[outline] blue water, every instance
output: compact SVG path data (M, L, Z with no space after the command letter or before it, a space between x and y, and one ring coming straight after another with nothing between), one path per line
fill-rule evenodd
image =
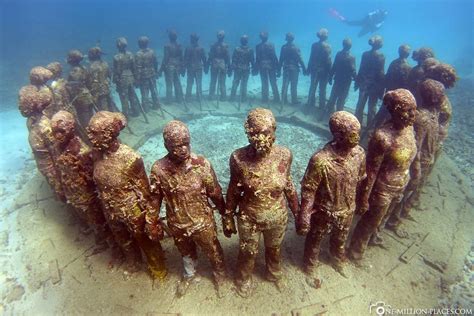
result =
M323 26L330 30L329 42L335 51L340 49L342 39L347 36L353 37L353 51L357 57L367 48L368 35L357 39L358 28L342 24L328 13L329 8L334 8L349 19L359 19L368 12L380 8L388 10L389 14L379 33L385 40L383 51L389 61L395 58L399 44L406 43L415 48L425 45L433 47L441 60L453 63L461 56L473 51L473 0L425 0L421 1L407 0L355 1L280 1L258 0L248 1L170 0L162 1L41 0L0 0L0 36L1 78L3 83L7 80L17 85L26 83L28 70L33 66L55 60L64 61L66 52L73 47L84 51L100 41L102 48L109 53L109 60L115 51L115 39L119 36L127 36L131 50L136 50L136 38L144 33L152 39L151 46L159 51L167 39L166 29L173 28L179 31L181 43L188 44L188 34L195 32L200 33L202 46L208 47L214 41L216 30L223 29L227 34L227 42L232 46L237 45L239 37L245 33L249 35L251 45L258 43L258 32L265 29L270 32L270 38L278 49L284 42L284 33L291 31L296 35L295 43L300 46L305 60L309 57L309 51L317 30ZM2 91L1 98L10 97L15 91Z
M162 55L162 46L167 40L166 29L177 29L182 44L187 45L190 32L197 32L201 38L201 45L207 48L214 42L216 30L226 30L226 40L232 48L238 45L241 34L248 34L252 47L259 42L258 33L262 30L267 30L278 51L284 42L285 33L291 31L296 35L295 43L300 46L304 60L308 59L311 45L316 39L316 31L322 27L329 29L329 42L333 48L333 55L340 49L342 39L350 36L353 40L353 52L359 63L362 52L369 49L367 42L370 35L358 38L359 27L346 26L329 14L329 9L333 8L349 19L359 19L372 10L382 8L389 11L386 21L378 33L385 38L382 50L386 57L386 65L397 56L397 47L404 42L415 48L430 46L435 50L437 57L445 62L472 66L473 52L473 0L434 0L426 1L398 0L362 1L280 1L258 0L248 1L170 0L152 1L110 0L106 1L52 0L0 0L0 131L3 143L7 142L12 145L1 151L2 160L1 173L17 170L23 165L12 152L27 147L23 125L24 119L16 112L18 88L28 83L28 72L33 66L46 64L52 61L64 62L67 51L76 47L84 52L98 43L107 54L104 59L110 61L115 51L115 39L120 36L129 38L129 50L137 51L136 39L141 35L148 35L151 40L150 46ZM307 95L307 78L300 77L299 96ZM457 71L463 76L472 75L472 70L464 66ZM254 82L259 79L255 77L250 80Z

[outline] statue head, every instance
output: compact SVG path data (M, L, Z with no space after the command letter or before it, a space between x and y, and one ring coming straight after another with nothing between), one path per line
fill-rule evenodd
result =
M52 72L53 76L51 79L57 79L61 77L62 73L62 65L58 62L52 62L45 67Z
M138 39L138 45L140 49L146 49L148 46L149 42L149 38L146 36L140 36Z
M171 159L179 163L186 161L190 157L191 153L190 144L190 133L188 128L186 124L180 121L176 120L172 120L166 124L163 130L163 134L164 144L168 152Z
M426 108L439 108L445 96L445 90L444 86L441 82L431 79L427 79L418 85L418 89L421 97L422 102L422 106Z
M415 121L416 115L416 101L414 97L410 91L405 89L398 89L389 91L384 95L383 100L383 104L387 109L391 115L392 121L396 127L403 128L413 125Z
M333 136L333 140L336 144L338 146L343 149L349 149L354 147L359 144L360 136L360 131L361 127L360 123L356 117L352 114L348 112L344 111L337 111L330 116L329 123L329 127L331 132Z
M293 33L289 32L286 35L285 39L288 43L292 43L294 41L294 37L295 38Z
M75 135L75 128L76 124L74 115L67 111L61 110L55 113L51 119L51 123L52 133L55 140L60 144L65 144L69 142Z
M275 118L273 114L270 110L262 108L255 108L249 112L244 126L250 145L255 149L258 154L264 154L270 152L276 138L275 132L276 130L276 122Z
M73 66L79 65L80 63L83 59L83 55L80 51L75 49L68 52L67 59L67 63Z
M45 108L50 105L53 100L53 95L50 89L46 86L40 87L33 85L29 85L20 89L19 96L19 109L21 114L25 117L29 117L33 115L42 113Z
M100 47L93 47L89 49L88 53L88 57L90 61L92 61L99 60L101 57L103 53Z
M53 77L53 73L49 70L47 68L40 66L36 66L38 67L33 67L30 72L29 78L32 85L35 85L40 86L45 84L49 80Z
M87 128L87 135L95 150L102 152L106 151L115 143L116 143L121 130L126 127L127 121L124 115L119 112L100 111L95 113L91 119Z
M248 39L249 41L248 35L242 35L240 39L240 41L241 45L246 46L248 45Z
M124 37L118 37L116 41L116 47L117 47L119 51L125 50L128 45L127 39Z
M345 50L350 50L352 46L352 40L349 38L345 38L342 43L344 51Z
M376 50L381 48L383 45L383 38L379 35L375 35L371 37L368 42L371 47Z
M321 40L326 40L328 38L329 32L326 28L321 28L317 33L317 37Z
M409 57L411 49L412 48L408 45L405 44L401 45L400 45L398 49L398 53L400 58L405 58Z

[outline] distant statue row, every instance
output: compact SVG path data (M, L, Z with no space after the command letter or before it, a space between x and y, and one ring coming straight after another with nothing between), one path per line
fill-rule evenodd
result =
M60 109L49 119L46 111L56 100L54 89L45 84L51 78L49 70L35 66L30 76L31 84L22 88L19 95L19 109L28 119L29 139L38 167L59 199L71 205L79 217L94 230L97 242L104 247L110 246L120 250L129 271L135 271L142 260L142 250L153 278L162 278L166 275L165 258L160 242L165 231L172 237L182 257L184 273L177 290L177 295L183 295L196 278L197 246L210 260L218 296L226 295L230 284L213 214L215 208L221 214L224 236L229 237L238 231L240 242L235 278L238 293L247 298L253 291L252 277L261 234L265 244L266 278L280 289L285 285L281 267L281 245L287 228L289 207L294 217L298 234L305 235L304 265L308 284L318 287L318 258L322 239L329 234L334 269L346 277L346 241L355 214L361 214L347 252L356 263L361 260L369 242L381 243L377 231L385 226L404 236L399 227L401 217L409 217L410 206L416 201L422 185L431 171L448 127L441 123L440 112L449 103L442 83L431 79L425 80L418 85L419 107L411 92L403 88L389 91L383 96L383 104L390 117L371 135L367 155L359 144L361 125L356 116L344 111L336 111L328 120L333 139L311 157L303 178L300 202L290 172L293 155L288 148L275 145L276 120L269 109L257 108L250 111L244 124L249 144L233 152L230 157L230 181L225 199L213 168L206 158L191 152L189 129L180 121L168 121L162 133L168 154L154 163L148 178L141 156L117 138L127 123L126 117L120 113L99 110L84 127L92 149L81 138L74 113ZM163 200L166 205L166 225L158 216Z
M100 110L119 111L110 95L110 79L115 85L120 98L122 111L127 117L142 114L147 122L146 112L151 109L165 110L160 107L159 94L156 87L156 79L164 74L166 86L166 102L172 102L174 92L175 100L184 104L185 110L189 110L186 101L190 101L194 82L196 85L197 100L202 103L202 75L210 70L209 98L216 99L216 88L219 100L226 100L226 75L234 76L231 90L230 101L246 102L247 96L247 85L250 74L261 74L262 102L267 103L269 99L269 84L273 92L273 101L280 102L277 80L283 68L282 101L287 104L287 89L291 86L291 103L298 103L297 88L300 69L312 78L306 106L304 110L307 114L319 113L319 118L324 119L337 110L343 110L352 80L355 90L360 89L355 115L362 123L365 106L368 102L367 126L373 128L377 102L386 91L402 88L410 90L419 103L418 83L428 78L446 82L456 81L456 73L450 65L437 62L431 49L424 47L413 52L413 58L418 64L412 69L407 60L411 50L408 45L401 45L399 49L399 58L393 61L385 74L385 56L379 51L383 44L382 38L376 35L369 39L369 45L373 48L363 54L358 74L356 73L355 58L350 52L352 44L350 38L343 41L343 49L337 53L333 63L331 56L331 48L327 41L329 32L325 29L317 31L318 41L312 45L310 57L306 68L301 55L300 50L294 43L294 35L290 33L286 34L287 44L283 45L278 60L273 43L268 42L268 32L260 32L261 43L256 46L255 53L248 45L248 35L242 35L240 46L235 48L231 58L228 45L224 41L225 34L222 30L217 33L217 42L212 45L208 55L199 44L199 37L193 33L190 37L191 45L184 50L177 41L177 32L169 31L169 43L164 46L163 60L160 67L155 52L148 47L149 39L143 36L138 39L139 50L135 55L127 51L127 40L121 36L116 42L119 53L114 56L112 72L106 62L101 59L102 52L99 47L91 47L88 54L90 65L87 69L81 65L83 54L77 50L69 51L67 61L71 68L63 89L68 95L62 99L67 99L76 110L80 124L86 126L93 113ZM186 95L184 97L180 79L187 73ZM326 89L328 83L333 85L328 102L326 102ZM140 103L134 88L139 86L142 99ZM319 86L319 107L315 108L317 87ZM50 69L57 76L59 64ZM240 85L240 97L236 97Z

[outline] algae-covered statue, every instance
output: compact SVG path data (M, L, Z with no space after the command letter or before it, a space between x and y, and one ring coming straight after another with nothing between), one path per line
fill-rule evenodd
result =
M306 73L306 69L302 58L300 50L294 43L294 37L293 33L286 33L286 39L287 43L281 47L278 71L279 73L283 67L282 97L282 103L288 103L287 96L288 86L291 85L291 104L298 104L297 95L297 89L300 66L302 69L303 73Z
M311 157L302 181L301 208L297 223L297 232L302 235L307 234L304 251L304 269L310 285L316 288L317 280L317 268L321 242L329 234L330 251L333 257L333 266L341 275L348 277L343 266L346 260L345 245L349 232L356 207L356 194L361 181L365 179L365 151L359 144L360 124L355 116L346 111L340 111L330 115L329 126L334 138Z
M71 104L73 105L76 111L78 119L81 125L85 127L88 123L93 114L94 101L90 91L87 86L88 80L88 72L86 68L80 64L83 59L83 54L78 50L70 50L67 57L67 63L71 66L67 79L66 87L68 92Z
M307 105L310 109L315 106L315 94L319 85L319 110L321 114L327 112L326 105L326 89L331 69L331 47L327 42L329 33L327 29L323 28L316 33L319 41L312 44L310 57L307 66L307 72L311 77L311 82L308 97Z
M379 227L388 211L391 204L401 200L405 188L410 178L410 167L417 153L417 149L413 126L416 115L416 102L412 94L407 89L396 89L386 93L383 99L383 103L390 113L391 119L374 132L369 142L366 167L367 177L362 186L359 198L357 212L362 215L354 231L349 251L349 257L355 261L361 260L367 247L369 240Z
M180 75L185 75L185 69L183 63L183 55L182 46L177 42L178 36L176 31L170 30L168 33L169 43L165 44L163 51L163 59L159 72L158 72L160 76L163 72L164 73L166 88L166 102L172 102L173 94L173 88L175 96L177 102L182 102L183 98L183 93L180 79Z
M417 104L421 103L421 98L418 89L418 85L426 79L426 75L424 70L426 69L426 64L424 68L424 63L426 59L435 57L435 53L431 48L427 47L422 47L417 50L413 51L412 55L412 59L416 61L417 65L411 69L408 79L409 89L415 97Z
M190 34L190 45L185 49L184 58L184 65L187 72L186 99L190 99L191 97L193 85L194 81L196 84L196 93L197 97L200 102L202 101L202 79L204 66L207 64L206 52L205 52L204 48L199 45L199 36L195 33Z
M88 126L82 126L78 119L76 110L72 105L68 90L67 89L67 82L62 76L62 65L58 62L52 62L45 67L52 72L53 76L50 80L49 86L52 92L53 96L53 101L43 112L48 118L52 118L54 114L61 110L63 110L73 114L76 124L76 131L82 139L84 141L88 142L88 140L85 129Z
M96 110L102 110L115 111L115 103L114 105L110 93L111 72L108 63L101 58L103 53L101 47L93 47L89 49L88 54L90 65L88 69L88 87L93 97L96 108Z
M387 70L385 77L385 87L386 91L394 90L401 88L405 89L409 89L409 84L408 77L411 70L412 69L408 62L407 58L409 58L411 47L405 44L398 47L398 51L399 57L391 62Z
M217 32L217 41L212 45L210 49L207 68L210 67L211 77L210 79L209 96L212 100L215 96L216 90L216 84L218 91L219 97L221 101L224 101L226 97L226 74L230 66L230 56L229 49L228 45L224 42L225 32L221 30Z
M377 100L383 98L384 88L384 73L385 57L379 50L383 45L383 38L377 35L370 38L368 42L372 49L363 53L359 70L355 82L354 88L355 90L359 89L359 95L355 114L363 126L363 114L366 103L368 103L367 126L370 126L373 119L376 113L376 108Z
M52 72L52 77L51 77L49 86L53 94L53 100L51 103L43 112L47 117L51 119L54 114L60 110L65 110L70 112L76 114L74 107L70 104L70 98L66 88L66 80L62 76L62 65L58 62L53 62L48 64L45 68Z
M140 247L145 254L150 272L154 278L163 278L166 274L164 253L158 240L164 236L157 215L158 209L154 207L150 198L150 187L141 156L128 146L121 143L118 138L120 132L127 124L125 116L121 113L116 112L100 111L93 116L87 129L89 138L98 156L94 165L93 177L97 187L97 191L103 207L104 213L115 240L121 249L125 258L128 270L132 272L137 270L141 261Z
M51 90L46 84L49 79L53 76L52 72L43 67L34 67L30 72L30 84L21 88L19 92L19 109L22 115L27 118L27 125L29 132L28 140L34 156L38 170L45 177L53 192L58 200L65 201L64 194L55 163L55 157L57 153L57 149L54 144L50 121L48 117L42 112L53 102L53 95Z
M273 97L273 101L276 103L280 102L280 97L277 84L276 78L280 76L278 58L277 58L274 45L268 41L268 32L262 31L260 34L261 43L256 46L256 58L254 70L254 74L260 73L261 82L262 90L262 102L269 102L269 82L272 89Z
M123 37L119 37L116 41L116 46L118 50L118 54L115 55L113 61L113 66L112 81L116 86L116 90L119 95L122 108L122 112L126 117L131 116L138 116L140 111L139 106L139 101L134 88L136 81L135 77L136 73L135 61L132 53L127 50L128 41Z
M227 279L223 251L217 237L217 229L213 214L215 208L222 216L224 234L229 237L236 232L233 217L226 213L225 202L222 194L222 190L212 166L206 158L191 152L189 131L186 125L179 121L170 121L164 128L163 133L164 143L168 153L165 157L155 162L152 167L150 179L152 196L155 206L159 209L163 200L166 204L166 210L167 224L182 258L184 269L183 277L178 286L177 295L181 297L196 278L197 256L197 246L207 256L212 266L214 281L219 296L223 295L223 286ZM211 206L210 201L216 206Z
M97 244L106 247L110 232L96 192L96 188L93 178L93 160L91 148L78 136L76 129L76 121L74 115L69 112L61 110L54 114L51 120L52 133L58 152L55 158L56 166L67 203L71 205L80 219L92 229L95 235Z
M263 235L265 247L266 273L267 280L274 282L279 290L285 285L282 277L281 262L281 246L285 233L288 221L287 204L296 219L299 209L297 193L290 174L292 159L292 154L287 148L274 145L275 140L276 122L272 112L268 109L256 108L249 112L245 125L246 133L250 144L233 152L230 158L230 181L227 193L227 209L229 213L235 214L237 218L240 244L235 280L239 294L245 297L250 296L253 288L252 275L259 246L260 235Z
M352 46L352 41L348 37L342 41L343 49L337 53L333 64L329 74L328 83L333 85L332 86L330 97L327 106L329 113L331 113L344 110L344 106L348 95L351 83L356 77L355 57L351 54L350 50Z
M427 78L435 80L441 82L444 86L446 90L453 87L458 79L455 70L450 64L440 63L428 68L426 71L425 70ZM449 128L452 117L452 106L450 101L447 95L445 94L439 110L439 143L437 157L443 148L443 144L448 135Z
M409 89L409 84L408 77L411 70L411 67L408 62L407 59L410 53L410 47L406 44L399 46L398 51L399 57L391 62L389 66L384 80L385 82L385 91L395 90L401 88L405 89ZM390 119L390 114L387 109L388 108L381 106L368 129L370 131L381 126Z
M440 138L440 130L439 117L440 109L445 99L445 90L443 84L437 81L431 79L427 79L418 85L418 89L421 99L421 105L418 109L414 125L415 135L418 152L412 166L415 176L411 180L405 192L404 202L397 207L387 224L387 227L395 231L400 237L404 237L405 233L401 231L398 233L398 229L401 222L400 217L409 218L411 209L418 203L421 188L429 175L434 165L438 151Z
M156 84L156 80L158 73L158 62L154 50L148 47L149 43L149 38L145 36L140 36L138 40L139 51L135 55L136 81L141 93L142 101L142 106L146 109L158 109L160 105ZM150 93L151 95L151 101L150 98Z
M247 98L247 87L249 76L254 67L255 59L253 50L248 45L248 35L243 35L240 40L241 46L235 48L232 57L232 62L228 72L229 75L234 74L230 98L230 101L234 101L236 96L238 86L240 85L240 102L246 102Z

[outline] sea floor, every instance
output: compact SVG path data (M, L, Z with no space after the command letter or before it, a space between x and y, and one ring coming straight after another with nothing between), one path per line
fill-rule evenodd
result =
M258 257L255 279L257 287L252 299L239 298L232 290L222 299L217 299L210 277L210 268L205 259L201 258L202 281L191 288L185 297L177 299L174 294L181 272L180 259L170 237L163 241L170 273L165 282L152 281L145 272L127 276L120 267L111 267L110 252L96 253L92 237L81 234L69 209L64 205L53 200L50 190L31 164L24 171L23 185L12 206L2 211L3 230L1 234L2 251L2 310L7 313L29 313L146 314L175 313L188 314L286 314L300 312L300 315L322 312L332 315L344 313L367 314L370 304L381 301L395 308L428 308L438 306L440 298L449 299L450 288L463 279L464 260L471 247L472 235L472 193L465 177L448 157L443 155L423 192L420 207L413 212L416 222L408 221L403 224L411 237L402 239L384 231L387 249L370 248L362 268L349 265L350 279L344 279L328 265L329 255L323 252L320 273L323 283L318 291L307 285L301 269L301 261L304 239L296 235L291 220L283 246L283 261L288 287L281 292L263 279L264 258L262 254ZM197 104L190 104L196 114L185 113L178 104L165 107L175 117L189 121L193 137L193 150L210 158L221 178L225 178L227 158L232 150L245 144L242 113L236 111L235 104L222 102L217 110L214 104L206 104L204 113L199 112ZM276 105L274 110L279 119L287 118L298 127L293 129L288 122L279 124L279 141L302 156L295 159L302 165L294 165L295 183L300 179L310 154L325 141L324 127L317 124L293 107L285 107L280 114ZM164 153L159 134L165 120L155 111L149 114L150 124L146 125L140 117L129 124L136 135L123 134L123 141L141 150L148 165ZM229 270L234 269L239 239L234 235L231 239L220 238L225 250ZM472 305L472 287L455 295L462 307ZM413 255L407 264L399 260L400 255L407 251ZM285 138L291 130L295 139ZM149 139L150 134L157 134L156 138ZM321 131L320 137L314 131ZM215 141L223 138L226 142Z
M361 267L348 264L349 278L344 278L331 268L327 251L322 251L320 268L321 288L315 289L307 285L301 266L304 238L297 235L291 218L282 248L283 266L288 286L280 292L264 278L264 255L261 247L255 270L256 291L250 299L242 299L231 288L224 298L217 298L211 279L211 271L207 260L200 255L200 283L192 285L186 296L179 299L174 294L182 272L181 260L171 238L166 238L162 243L167 255L168 277L164 282L153 281L145 271L129 275L119 266L114 266L109 251L97 253L92 236L82 234L69 207L56 201L43 178L37 172L27 146L24 119L12 112L2 112L2 146L0 150L3 158L0 179L0 195L2 199L0 213L0 314L136 314L159 315L165 314L288 315L340 314L369 315L369 305L381 302L394 308L429 308L447 306L474 308L473 273L474 255L472 226L474 222L472 180L464 170L473 169L469 160L456 161L446 154L442 155L422 192L420 204L413 212L414 221L405 221L403 227L409 234L408 239L401 239L387 231L383 232L386 248L370 247ZM166 121L175 118L187 121L191 129L193 151L210 158L224 188L228 180L228 158L232 150L247 144L242 123L248 109L261 105L255 98L251 103L243 104L239 112L235 103L221 102L204 102L202 112L196 102L189 102L190 112L185 112L181 104L165 105L164 119L156 110L148 113L149 125L140 117L129 122L133 135L124 130L120 139L142 152L148 171L153 162L165 154L161 138L161 130ZM278 118L277 142L292 149L295 157L292 171L295 184L300 181L310 155L328 140L327 124L318 124L313 118L300 112L300 106L269 105ZM230 275L235 267L239 237L225 238L219 229L219 238L223 246ZM402 253L409 256L407 262L401 260Z

